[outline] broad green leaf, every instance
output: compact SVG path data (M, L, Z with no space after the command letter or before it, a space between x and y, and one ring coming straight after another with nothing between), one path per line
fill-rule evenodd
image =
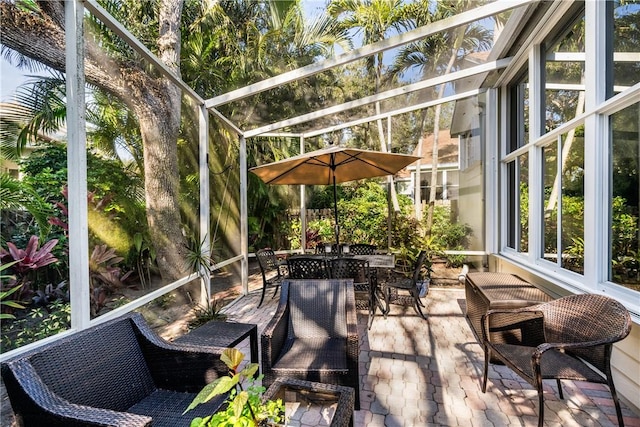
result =
M26 308L20 304L19 304L14 301L2 301L2 303L3 305L18 309L21 309Z
M253 378L259 367L260 366L256 363L249 363L238 375L243 376L247 378Z
M207 427L208 423L208 422L211 418L211 416L204 417L206 418L197 417L192 420L190 424L190 427Z
M241 391L235 398L231 404L235 415L236 417L240 417L244 408L245 404L247 404L249 396L247 392L245 391Z
M202 403L206 403L214 397L228 392L237 383L237 379L226 377L221 377L208 384L201 390L188 407L183 413L184 414L198 405Z

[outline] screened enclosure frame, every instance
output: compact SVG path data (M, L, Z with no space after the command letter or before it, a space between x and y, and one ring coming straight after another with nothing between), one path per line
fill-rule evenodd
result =
M253 137L273 136L299 139L302 153L305 139L379 120L387 120L390 140L391 117L484 94L487 98L487 137L497 141L505 137L499 123L505 123L498 106L504 99L496 88L503 86L530 60L530 53L524 49L509 57L498 57L505 46L496 45L485 63L362 98L294 117L286 118L251 129L242 129L219 111L218 107L322 72L343 65L419 40L442 31L512 10L511 19L506 23L499 43L518 31L520 20L528 19L527 8L537 3L533 0L521 1L500 0L384 40L277 76L209 99L204 99L167 67L148 49L94 0L65 1L67 86L68 160L78 167L69 168L69 208L70 282L88 285L71 287L71 329L68 333L110 320L143 305L196 279L200 279L204 297L209 296L209 273L203 269L94 319L90 319L89 298L89 263L87 201L85 107L83 17L87 11L94 15L164 76L168 78L198 105L199 113L199 177L200 181L199 226L201 236L208 236L210 227L209 171L207 161L210 117L214 117L231 133L237 135L239 146L240 253L215 265L216 270L240 261L243 294L248 294L248 273L249 251L248 247L247 158L247 145ZM451 95L390 111L300 133L288 133L283 129L349 110L460 79L467 79L477 82L477 87ZM503 195L499 187L500 166L484 168L485 203L484 210L486 234L485 253L499 253L504 250L499 236L505 232L496 212ZM56 335L1 355L3 359L60 338ZM611 108L640 94L640 86L635 84L630 93L625 92L622 101L611 99L604 108ZM504 70L492 88L481 88L485 75L500 70ZM497 144L487 144L485 157L491 159L502 157ZM558 13L555 19L540 25L550 28L557 25L563 14ZM203 239L203 254L211 254L210 240ZM555 133L543 135L535 144L539 144L553 137L565 127ZM300 218L304 218L304 202L302 202ZM587 112L574 120L585 120ZM567 5L553 5L560 11ZM304 185L300 190L304 201Z

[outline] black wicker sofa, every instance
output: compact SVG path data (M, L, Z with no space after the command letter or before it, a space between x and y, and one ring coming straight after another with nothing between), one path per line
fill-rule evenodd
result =
M227 374L228 370L220 358L223 349L215 347L200 347L172 344L157 336L146 323L140 314L129 314L122 317L81 331L2 363L1 367L2 375L18 425L31 426L188 426L194 417L208 415L219 410L227 396L221 396L182 415L187 406L205 385L216 378Z

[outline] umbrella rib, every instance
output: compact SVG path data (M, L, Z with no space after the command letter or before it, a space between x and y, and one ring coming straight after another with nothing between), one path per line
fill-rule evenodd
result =
M349 162L359 161L367 164L368 165L380 170L386 174L391 175L395 174L394 173L394 172L388 170L363 158L362 159L358 153L358 155L354 155L347 153L345 153L348 157L349 158L335 165L336 167L341 165L351 163Z

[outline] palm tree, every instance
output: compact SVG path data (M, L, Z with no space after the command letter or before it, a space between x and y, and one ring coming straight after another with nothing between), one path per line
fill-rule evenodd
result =
M347 47L346 32L336 25L336 21L325 14L318 15L309 22L305 21L300 1L257 2L249 0L221 2L205 10L185 9L192 22L189 28L190 35L185 41L183 48L186 53L182 62L183 78L205 97L217 95L311 63L319 57L332 55L335 46ZM282 87L219 107L228 117L232 117L240 127L248 127L280 117L302 114L320 106L323 99L336 99L330 72ZM267 186L251 173L248 182L251 197L249 201L250 234L274 236L270 245L277 245L278 227L284 211L295 197L286 193L290 189L283 186ZM249 144L247 156L249 164L261 164L298 154L298 141L262 138ZM229 182L230 172L211 178L218 183L218 188L227 188L238 184ZM227 172L226 165L236 163L232 157L216 167ZM232 138L228 137L229 143L233 144Z
M406 46L400 52L396 58L390 74L395 75L401 75L411 69L418 68L424 77L428 77L438 74L448 74L458 67L461 61L470 53L490 48L491 34L488 30L476 24L471 24L467 26L456 27L449 31L442 32ZM434 8L429 0L423 0L413 4L408 12L416 27L422 26L455 15L476 5L477 1L462 0L443 2L437 2ZM426 235L430 236L436 197L438 165L438 141L442 107L439 103L434 109L431 183L428 214L426 224ZM421 200L420 191L420 164L418 164L415 194L417 219L422 217L420 207ZM426 130L427 119L427 111L425 110L420 121L422 129L419 134L418 149L422 154L422 144ZM436 99L443 97L447 85L441 84L437 90Z
M382 40L394 32L400 32L408 28L410 24L407 13L408 7L402 0L331 0L327 7L328 14L340 20L342 27L349 30L355 30L354 37L361 34L363 44L371 44ZM379 93L383 79L383 51L367 58L367 67L375 82L375 93ZM377 125L381 151L387 151L382 120L378 120ZM395 191L395 187L391 177L391 195L395 212L399 210L399 205ZM375 103L376 114L380 114L380 102Z

